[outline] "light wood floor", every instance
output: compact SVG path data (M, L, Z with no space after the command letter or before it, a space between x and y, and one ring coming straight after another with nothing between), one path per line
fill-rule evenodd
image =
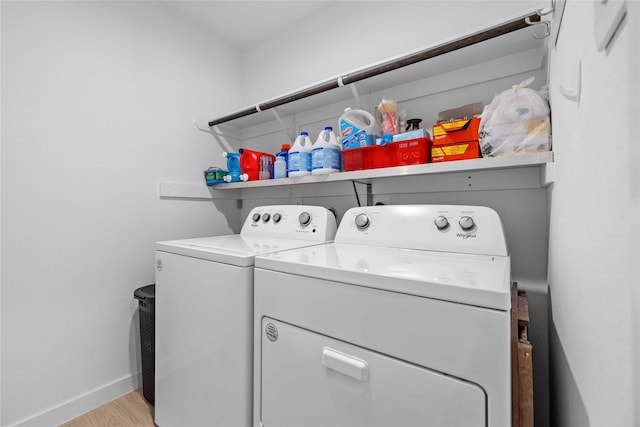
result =
M153 407L143 398L142 389L138 389L123 396L59 426L60 427L154 427L153 414Z

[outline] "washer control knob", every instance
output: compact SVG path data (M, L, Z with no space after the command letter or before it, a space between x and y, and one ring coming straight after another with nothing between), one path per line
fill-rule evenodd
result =
M460 227L465 231L471 230L475 225L474 221L471 217L467 216L464 216L460 218L459 223Z
M254 213L252 217L253 222L257 222L261 217L260 213Z
M278 223L281 219L281 214L277 213L276 212L273 216L273 221L274 223Z
M268 213L264 213L262 216L262 220L265 222L268 222L271 217L272 216Z
M299 223L304 226L309 225L311 221L311 215L307 212L302 212L299 216Z
M370 224L370 220L368 216L364 213L359 213L355 218L355 223L358 229L364 229L368 228Z
M434 223L438 230L444 230L448 228L449 227L449 223L448 219L444 216L440 215L434 221Z

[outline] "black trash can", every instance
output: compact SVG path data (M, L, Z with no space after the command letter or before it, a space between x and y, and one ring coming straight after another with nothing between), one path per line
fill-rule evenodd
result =
M154 404L155 361L155 284L139 288L134 291L134 296L139 302L140 343L141 347L141 354L143 385L143 393L144 397L150 404Z

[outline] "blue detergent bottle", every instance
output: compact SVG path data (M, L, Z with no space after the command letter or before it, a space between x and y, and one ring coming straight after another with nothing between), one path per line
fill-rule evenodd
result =
M223 177L224 181L229 183L231 182L248 181L248 175L242 173L240 166L240 153L222 152L223 157L227 159L227 166L229 173Z

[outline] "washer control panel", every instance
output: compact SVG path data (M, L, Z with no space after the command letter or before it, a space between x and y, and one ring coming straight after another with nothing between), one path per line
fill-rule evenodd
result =
M276 205L272 206L255 207L248 215L241 230L241 235L264 236L323 241L333 240L337 229L336 215L330 210L321 206L298 205Z
M491 208L479 206L437 205L388 205L353 208L347 211L343 217L335 239L337 243L341 242L366 245L396 247L449 252L507 256L508 250L502 223L497 213Z

